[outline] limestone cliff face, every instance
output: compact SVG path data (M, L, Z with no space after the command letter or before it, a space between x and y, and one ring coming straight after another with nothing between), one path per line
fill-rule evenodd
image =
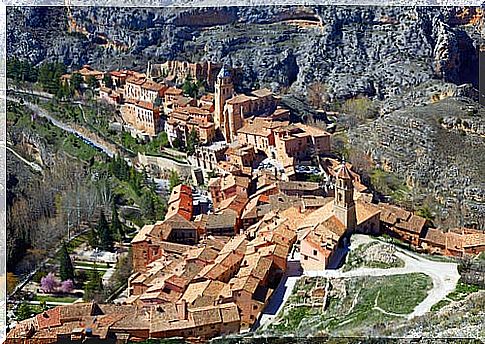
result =
M8 10L8 53L37 62L45 60L61 60L75 67L87 63L102 67L122 66L142 69L147 60L158 61L177 58L190 60L207 59L243 67L245 78L242 87L250 87L257 84L278 88L291 86L294 94L305 92L308 83L318 80L329 84L333 96L345 98L362 93L380 98L400 94L403 90L437 77L456 84L469 83L477 84L477 51L481 12L439 8L359 7L329 7L325 6L269 7L171 8L72 8L72 17L68 18L66 8L14 8ZM78 32L68 34L70 25Z

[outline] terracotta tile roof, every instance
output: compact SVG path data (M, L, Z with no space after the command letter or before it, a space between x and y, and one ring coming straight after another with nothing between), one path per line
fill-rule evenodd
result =
M270 89L266 88L262 88L264 89L260 89L252 91L251 94L257 97L265 97L273 95L273 93Z
M470 247L481 246L485 246L485 234L484 232L480 232L476 231L479 233L467 233L463 234L463 247L465 248Z
M433 228L429 228L423 240L432 244L441 246L445 247L446 243L446 236L441 230Z
M214 100L214 94L212 93L207 93L203 95L200 98L201 101L209 102L213 102Z
M189 105L193 100L193 98L182 96L178 95L180 96L175 96L173 100L173 103L181 107L185 107Z
M238 216L237 212L231 209L225 209L216 213L209 215L205 227L207 230L211 230L225 228L235 228L237 223Z
M222 322L221 314L218 307L212 307L207 307L192 309L188 312L190 312L195 326L208 325L220 323Z
M236 277L245 277L251 275L255 277L259 280L263 280L268 273L270 269L272 264L272 260L267 257L264 257L257 253L251 253L253 254L248 254L244 256L242 264L240 269Z
M410 218L411 214L411 212L405 210L405 209L392 205L385 203L379 203L378 206L382 209L386 211L386 213L384 213L384 218L392 222L395 218L395 222L400 221L406 221ZM391 213L393 215L389 215L387 212Z
M60 317L60 310L59 306L54 308L50 309L39 314L35 316L38 326L38 328L41 329L53 327L62 325L61 324Z
M380 213L380 210L377 206L367 202L361 200L357 200L355 203L356 214L357 220L357 225L359 225L370 219L371 217L375 216Z
M301 199L304 207L307 208L316 208L324 206L324 205L333 200L333 197L329 197L311 196L303 196Z
M179 196L175 200L171 200L168 205L166 217L170 217L175 214L178 214L182 216L187 220L191 220L193 213L193 201L192 196L183 193L178 195Z
M189 221L184 217L180 215L176 213L165 219L164 223L172 229L190 229L197 230L197 228L193 223Z
M62 306L60 309L60 318L61 322L69 321L67 319L79 319L83 317L83 316L92 315L95 303L93 301L89 303L84 303L74 304L67 306Z
M342 179L353 179L351 174L346 164L342 164L338 173L337 174L337 178Z
M225 102L227 103L225 104L235 105L258 99L255 97L248 96L243 94L242 94L233 97Z
M279 181L277 184L279 189L283 192L286 191L316 191L320 189L319 183L314 182L292 181Z
M272 134L270 130L258 124L254 123L252 124L247 124L238 130L237 131L238 133L258 136L267 137L271 136Z
M167 94L170 95L181 95L183 92L183 90L173 87L169 87L165 92L166 96Z
M188 260L200 260L206 262L213 262L218 255L219 251L211 247L210 247L204 246L206 247L193 248L186 252L187 255L186 258Z
M199 273L198 276L212 280L217 280L227 271L227 267L223 266L222 264L214 263L204 267Z
M190 282L189 280L181 276L173 275L170 276L170 277L166 279L166 283L173 284L171 285L177 286L183 289L185 289L185 288Z
M251 276L241 277L235 277L231 279L229 283L232 291L246 291L252 294L255 292L257 287L258 287L259 281L257 278L250 275Z
M232 197L224 200L219 204L218 209L220 210L227 209L225 208L231 209L235 211L240 215L243 211L248 201L248 197L242 194L237 194Z
M126 103L122 106L127 106L131 104L131 105L145 109L153 111L158 110L154 105L153 103L145 101L132 99L128 99L124 102Z
M193 247L189 245L186 245L182 244L167 242L169 241L162 241L161 243L160 241L160 246L164 251L169 252L181 254L187 251Z
M414 214L412 214L408 221L402 222L397 222L395 225L396 228L410 232L417 234L420 234L423 230L426 223L426 219Z
M151 80L147 80L142 84L142 88L153 91L158 92L166 88L166 86L152 81Z
M448 232L447 234L446 232L446 248L449 250L455 250L459 251L463 250L463 239L461 235L452 232Z
M232 303L225 303L227 304L222 304L219 306L221 313L223 323L229 323L236 322L240 321L240 318L238 309L236 304Z
M242 255L245 253L246 246L247 244L247 240L245 236L241 234L232 238L224 246L220 251L220 255L227 254L225 253L235 252Z

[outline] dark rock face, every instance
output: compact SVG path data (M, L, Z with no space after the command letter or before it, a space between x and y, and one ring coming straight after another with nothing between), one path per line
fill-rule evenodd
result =
M457 21L454 9L435 8L371 7L268 7L172 8L73 8L72 13L77 26L87 32L88 36L67 34L67 11L62 8L14 8L8 10L8 53L37 63L43 60L61 60L70 65L77 66L87 63L101 67L121 66L141 69L148 60L182 59L193 60L206 59L243 66L245 73L244 88L256 83L276 88L291 86L294 93L305 92L307 85L316 80L328 83L334 97L345 98L360 94L382 98L398 94L406 89L436 77L458 84L477 83L478 68L476 47L479 34L472 28L463 26L463 21ZM99 37L115 45L99 45Z
M440 220L446 221L448 217L456 217L454 222L459 221L458 217L463 216L463 224L484 227L485 209L485 176L482 169L485 164L485 139L483 133L484 127L485 109L465 98L452 97L432 104L417 106L410 106L390 113L379 118L370 125L362 126L352 131L350 137L351 143L370 153L373 159L385 168L400 175L418 193L418 199L422 199L429 194L439 205Z

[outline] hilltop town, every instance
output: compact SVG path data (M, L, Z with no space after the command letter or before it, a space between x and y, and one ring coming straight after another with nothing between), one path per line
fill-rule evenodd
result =
M290 110L281 104L279 95L266 88L237 93L238 70L226 65L207 62L168 61L158 64L149 63L145 73L128 70L100 71L87 66L60 77L61 86L70 87L77 83L86 88L94 84L96 102L109 104L119 111L119 122L109 124L115 130L126 132L140 142L151 142L164 132L171 148L158 147L160 152L175 156L184 149L188 163L181 164L170 158L152 157L140 153L129 163L137 170L153 177L163 177L170 168L185 176L169 187L165 215L139 227L130 241L132 271L124 295L108 303L94 301L53 307L18 323L8 334L7 343L48 343L67 339L78 341L93 338L119 342L160 338L180 337L206 340L216 337L256 331L265 320L265 311L277 301L279 291L289 276L297 276L297 281L313 276L324 276L328 270L340 269L345 262L354 237L387 239L420 254L459 258L476 257L485 251L485 233L477 229L463 227L446 230L435 227L431 221L413 210L377 200L372 190L350 162L333 150L333 135L321 124L296 122ZM328 289L321 289L319 299L327 299Z

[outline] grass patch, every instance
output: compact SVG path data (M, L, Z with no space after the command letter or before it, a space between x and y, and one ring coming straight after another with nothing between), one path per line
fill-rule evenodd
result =
M298 306L300 307L295 307L288 310L287 314L283 320L278 324L272 327L276 330L288 332L294 332L298 327L303 319L311 315L315 315L317 312L310 307L306 306Z
M479 286L459 282L456 287L454 291L448 294L447 297L448 298L454 301L458 301L462 300L468 296L470 294L476 292L480 290Z
M82 245L83 243L87 243L88 241L88 233L83 233L73 239L67 244L67 248L69 253L73 253L75 249Z
M444 300L441 300L437 303L431 307L431 311L434 312L438 311L439 310L447 305L451 303L451 301L447 299L442 299Z
M425 299L428 291L432 288L432 280L426 275L422 273L412 273L414 274L389 276L383 280L383 286L379 295L378 306L387 311L400 314L409 314L414 310L415 306Z
M71 155L75 156L84 161L88 161L100 153L97 150L72 134L69 134L64 140L61 147L64 151Z
M361 277L332 280L326 308L323 312L321 305L311 308L311 302L306 305L295 307L294 305L302 302L301 297L302 291L311 290L317 283L317 278L307 278L306 282L299 281L279 316L278 323L268 327L268 335L281 335L298 333L304 336L319 333L327 333L333 336L357 336L365 334L370 327L383 325L391 321L405 321L405 317L399 316L411 313L418 304L424 300L432 286L432 280L424 274L420 273L377 277ZM376 306L387 312L396 314L387 314L375 308ZM317 286L325 286L320 281Z
M408 186L400 179L395 175L378 168L374 168L370 173L370 178L372 186L380 193L384 195L388 195L394 200L399 203L406 201L408 197L410 191Z
M13 123L11 130L20 130L23 132L34 132L44 138L48 144L53 146L57 150L63 151L70 155L75 157L83 161L89 161L92 157L97 156L102 154L94 148L90 146L83 141L72 134L70 134L57 127L45 118L37 116L32 120L31 116L32 112L25 106L8 102L7 111L7 117L10 123Z
M41 301L50 302L69 303L74 303L74 302L79 299L77 297L63 296L43 295L36 294L33 300L41 302Z

